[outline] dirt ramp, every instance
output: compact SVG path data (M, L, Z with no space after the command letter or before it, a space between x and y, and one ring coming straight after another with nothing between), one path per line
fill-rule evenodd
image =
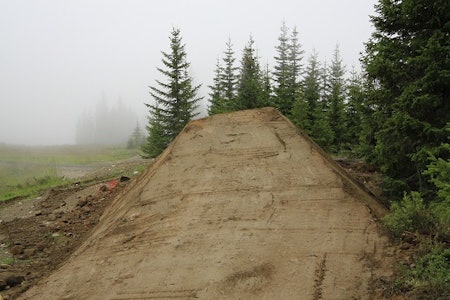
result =
M374 286L377 276L389 275L391 271L385 266L390 258L385 239L380 235L373 215L383 216L385 210L354 182L315 145L274 109L265 108L220 115L191 122L134 186L107 209L94 233L60 270L23 295L22 299L307 299L369 299L375 297Z

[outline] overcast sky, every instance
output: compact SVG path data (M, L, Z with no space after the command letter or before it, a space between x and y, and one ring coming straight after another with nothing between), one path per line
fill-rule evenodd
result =
M330 61L335 45L339 44L344 63L349 70L352 65L359 65L359 55L373 30L368 15L374 15L374 0L218 0L0 0L0 142L15 144L47 145L52 144L71 144L75 142L75 126L83 111L93 111L104 93L112 107L120 97L124 104L134 110L139 117L141 124L145 122L146 109L143 103L152 101L147 89L159 75L155 67L161 67L161 51L167 51L169 46L168 37L173 26L180 28L195 82L203 84L202 94L207 96L217 58L221 56L229 36L234 46L237 62L241 57L242 50L252 34L262 64L268 63L271 67L283 20L289 28L297 27L300 42L305 53L305 62L315 47L321 61Z

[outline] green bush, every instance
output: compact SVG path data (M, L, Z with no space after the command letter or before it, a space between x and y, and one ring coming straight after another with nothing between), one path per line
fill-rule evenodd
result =
M437 190L437 198L430 205L430 209L434 217L436 225L436 234L441 235L450 240L450 159L437 158L433 156L430 158L431 162L424 174L430 177L430 182L436 186ZM444 144L440 147L442 152L446 152L450 154L450 144Z
M417 233L419 243L415 249L413 259L414 263L410 266L402 266L400 276L394 283L395 288L400 294L406 292L410 299L450 299L450 250L448 244L450 240L450 160L431 157L431 162L424 174L430 177L430 182L436 186L436 196L427 204L420 193L414 192L405 195L401 201L393 203L391 207L391 213L382 220L395 236L400 236L405 230ZM441 147L448 150L450 146L446 144Z
M391 208L391 213L384 218L383 221L393 235L399 237L403 232L407 231L414 232L429 233L433 231L435 226L434 223L434 219L432 214L425 204L419 192L413 192L409 195L406 193L401 201L392 203Z
M449 299L450 295L450 249L446 248L441 244L429 244L432 245L416 258L414 267L406 271L404 275L405 283L412 287L414 291L411 295L418 299Z
M443 238L450 241L450 199L439 202L433 203L430 205L430 209L433 215L435 222L435 232L434 234Z

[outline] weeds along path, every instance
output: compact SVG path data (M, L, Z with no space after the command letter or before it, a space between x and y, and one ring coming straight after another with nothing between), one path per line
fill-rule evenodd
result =
M266 108L220 115L191 122L168 148L138 180L129 184L125 192L115 198L105 211L92 233L62 267L23 294L19 299L98 299L99 295L104 299L169 299L383 299L376 286L379 277L392 275L391 265L392 251L388 246L387 238L381 234L376 219L386 214L386 209L356 183L314 143L274 109Z

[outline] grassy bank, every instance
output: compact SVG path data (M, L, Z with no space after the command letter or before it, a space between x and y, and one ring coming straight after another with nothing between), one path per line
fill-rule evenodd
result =
M38 194L41 190L65 184L71 182L61 177L58 171L58 167L65 166L75 166L92 167L107 163L111 163L130 158L137 155L137 151L126 149L123 147L89 146L56 146L36 147L20 146L0 145L0 201L16 197Z

